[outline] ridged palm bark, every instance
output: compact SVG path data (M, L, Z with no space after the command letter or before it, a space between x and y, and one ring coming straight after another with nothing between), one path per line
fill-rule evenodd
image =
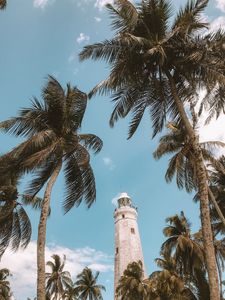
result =
M210 178L210 190L211 190L216 201L223 215L225 215L225 205L224 201L225 195L225 173L223 169L218 166L213 166L213 170L211 167ZM223 234L225 233L225 227L216 209L212 209L213 228L216 234L220 233ZM225 157L222 155L218 160L221 165L225 168Z
M102 149L102 141L96 136L92 134L82 134L79 132L87 103L87 95L76 88L72 87L68 84L65 91L57 80L50 76L48 81L42 92L43 102L33 99L31 107L22 109L19 116L0 123L0 130L12 133L18 136L22 136L28 138L6 155L17 159L17 167L22 173L30 172L35 176L29 185L27 193L33 197L46 185L39 224L38 231L37 254L37 267L38 271L37 290L37 300L45 300L45 253L46 231L47 218L49 213L51 195L52 189L62 168L64 169L66 191L65 196L65 200L63 205L65 213L69 211L73 206L78 206L83 200L89 208L94 203L96 196L96 192L94 175L90 163L90 157L89 150L94 150L95 154Z
M201 17L208 3L208 0L187 1L185 7L179 10L172 22L170 22L171 10L170 2L166 0L144 0L137 6L126 0L117 0L114 5L107 5L112 18L112 28L118 30L112 39L84 47L79 59L84 60L90 58L96 60L104 60L110 64L111 68L109 77L94 88L90 95L91 96L97 92L104 93L112 92L115 105L110 121L111 126L120 118L124 118L130 113L132 117L129 130L129 138L133 135L140 123L145 111L149 111L152 118L153 136L162 130L165 122L168 117L176 122L181 121L190 139L195 157L197 176L197 183L200 201L201 218L209 279L210 284L211 300L220 300L218 278L210 217L208 190L208 181L199 139L194 130L189 115L189 106L194 106L196 93L200 86L205 87L208 92L203 102L208 107L209 119L213 116L217 117L224 111L225 87L225 66L224 49L225 35L222 31L201 34L200 30L207 28L208 24L202 21Z
M75 282L76 288L79 294L79 295L78 299L83 300L103 300L102 293L102 291L105 291L105 287L103 285L97 284L98 276L99 276L99 272L98 272L94 275L92 271L92 270L87 267L77 276L77 281Z

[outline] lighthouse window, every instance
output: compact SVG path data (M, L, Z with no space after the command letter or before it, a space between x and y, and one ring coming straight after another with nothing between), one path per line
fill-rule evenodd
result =
M131 233L134 234L135 234L135 229L133 228L131 228Z
M125 218L125 215L123 213L122 218Z
M116 250L116 254L118 254L119 250L117 246Z

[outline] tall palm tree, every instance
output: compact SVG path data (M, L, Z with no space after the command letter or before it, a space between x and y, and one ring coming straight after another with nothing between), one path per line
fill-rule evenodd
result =
M75 283L77 287L77 291L79 292L79 299L82 300L101 300L103 299L102 295L102 291L105 291L105 287L103 285L97 284L98 276L99 276L99 272L98 272L94 275L91 269L87 267L83 269L83 271L77 276L77 280Z
M148 299L148 286L143 279L143 268L142 263L143 262L139 261L137 262L133 262L129 264L128 265L120 279L119 282L118 286L116 291L118 299L125 300L143 300Z
M46 292L50 299L54 300L58 300L63 298L62 297L64 293L66 285L68 285L68 286L72 284L72 281L70 273L68 271L64 271L64 268L66 259L65 255L62 260L57 254L53 254L55 255L52 255L53 261L54 262L50 261L47 262L47 266L49 266L51 270L51 272L46 273Z
M7 280L10 275L11 275L9 270L5 268L4 269L0 269L0 300L10 300L11 294L10 284L8 280Z
M198 138L193 128L188 112L195 103L195 96L199 86L205 87L208 93L203 102L208 107L209 117L214 116L218 117L224 110L225 88L225 60L224 51L225 34L221 31L210 33L201 34L201 30L207 28L208 24L202 21L202 14L208 4L208 0L193 0L187 1L185 7L180 9L176 16L170 20L172 14L170 0L142 0L140 4L136 5L127 0L117 0L114 5L107 5L112 18L112 26L116 31L114 37L109 40L86 46L80 54L80 59L84 60L90 58L96 60L105 60L111 67L110 74L108 78L94 88L91 95L97 92L104 93L112 92L115 105L110 121L111 126L120 118L124 118L130 113L132 117L129 130L129 138L133 135L140 123L145 111L149 111L152 118L153 136L162 130L165 122L168 117L177 122L181 120L188 135L194 152L198 182L197 182L200 201L201 218L209 279L210 284L211 300L220 300L218 278L210 217L207 174L205 170L204 160Z
M169 224L164 228L163 232L167 240L163 243L161 248L162 252L170 256L173 255L179 268L180 268L180 273L184 275L190 273L188 274L193 274L196 269L204 269L204 261L205 263L204 250L202 245L195 240L194 236L192 236L191 231L190 224L186 218L183 212L179 215L175 215L166 219Z
M0 0L0 9L5 9L7 5L7 1L5 0Z
M37 300L45 300L45 252L46 230L47 219L49 212L51 195L52 189L61 170L63 169L65 176L65 183L66 189L64 205L64 211L68 212L73 206L77 206L81 203L83 199L88 207L92 205L96 197L95 181L92 169L90 163L90 156L88 151L91 149L96 153L100 151L102 147L102 141L96 136L92 134L82 134L79 132L87 103L87 95L75 87L71 87L69 83L65 91L58 81L54 78L50 76L46 85L43 89L42 93L43 103L34 97L31 107L22 109L19 114L19 116L0 123L0 129L6 132L12 133L18 136L26 137L25 141L11 151L8 155L16 158L18 169L24 172L32 172L34 177L29 186L27 193L33 197L46 185L38 229L37 252L37 268L38 272L37 287Z

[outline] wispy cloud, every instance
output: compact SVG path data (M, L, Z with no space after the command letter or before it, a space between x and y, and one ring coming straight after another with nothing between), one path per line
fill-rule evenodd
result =
M96 17L94 18L96 22L100 22L101 20L101 18L100 17Z
M35 293L36 285L36 242L32 241L29 245L26 250L14 253L7 251L2 258L1 263L1 268L6 267L11 271L13 275L10 279L15 298L18 299L26 299L28 296L33 297ZM113 271L112 257L100 251L88 247L77 249L73 249L57 245L51 245L46 248L46 260L49 260L53 254L57 254L62 257L65 253L67 259L65 267L65 270L68 270L71 274L73 278L86 266L90 267L95 271L105 272L109 272Z
M76 40L78 44L79 43L80 44L84 42L88 42L90 39L91 38L87 35L81 32L77 38Z
M200 140L201 142L212 141L220 141L225 143L224 120L224 115L222 115L217 119L212 119L210 123L207 125L205 125L205 122L208 116L208 113L203 110L202 114L199 120L199 124L198 129ZM217 148L215 148L214 154L218 157L223 154L225 154L225 148L221 147ZM204 97L205 97L206 93L203 89L199 93L199 105Z
M110 157L104 157L103 160L104 165L110 170L111 170L111 171L115 169L115 165L113 161Z
M225 12L225 1L223 0L216 0L216 4L217 2L216 7L219 9L223 12Z
M33 5L35 6L33 7L44 9L47 5L51 4L56 0L34 0Z

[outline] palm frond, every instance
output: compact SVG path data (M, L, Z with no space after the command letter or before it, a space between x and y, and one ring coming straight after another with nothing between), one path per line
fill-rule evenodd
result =
M128 30L132 30L136 25L138 21L138 16L139 18L138 12L136 8L130 1L126 0L117 0L114 6L110 4L107 4L106 6L109 12L112 19L112 28L119 31L120 32L124 32Z
M2 10L6 8L7 4L7 0L0 0L0 9L2 9Z
M83 144L85 148L89 150L89 149L94 151L94 153L96 153L100 152L103 146L103 143L101 139L95 135L91 134L80 134L79 137L81 144Z

